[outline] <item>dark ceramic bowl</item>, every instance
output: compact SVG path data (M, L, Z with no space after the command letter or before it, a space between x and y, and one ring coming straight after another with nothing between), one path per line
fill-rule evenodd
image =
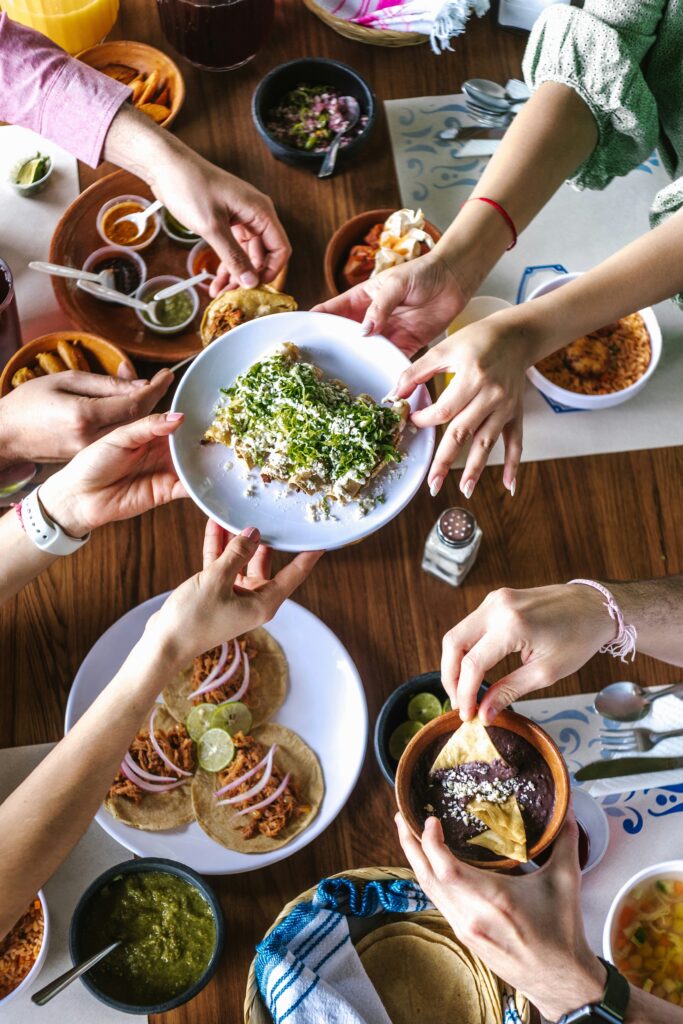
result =
M397 767L397 762L390 754L388 748L389 740L395 728L407 719L407 706L411 698L417 693L428 692L436 696L442 704L448 696L442 685L440 672L432 671L412 678L398 687L386 700L381 709L375 725L374 738L374 752L382 773L390 786L394 787ZM489 685L485 682L480 689L478 698L480 702Z
M367 124L362 132L339 150L337 166L340 166L357 155L366 145L374 124L376 112L376 103L374 95L368 84L354 69L337 61L321 58L304 58L285 63L276 67L263 78L252 96L252 116L256 129L270 151L277 159L292 165L318 171L325 155L300 150L277 140L268 132L265 125L270 111L277 106L285 95L300 84L327 85L336 88L340 94L352 96L358 101L362 116L367 117Z
M161 858L139 858L113 866L93 881L80 898L72 917L69 932L69 948L72 961L74 965L85 959L82 947L82 926L87 923L89 904L96 893L105 885L118 876L153 871L163 872L180 878L196 888L207 901L212 911L216 928L216 942L210 961L200 978L190 987L164 1003L140 1006L116 1000L98 988L88 972L80 979L87 989L100 1001L122 1012L132 1014L156 1014L171 1010L189 1001L203 989L215 973L222 952L224 940L224 923L221 908L213 891L200 875L179 862Z

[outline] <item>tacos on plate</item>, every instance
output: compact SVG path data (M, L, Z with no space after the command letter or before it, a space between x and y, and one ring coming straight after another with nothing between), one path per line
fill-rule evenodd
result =
M295 298L266 286L254 288L238 288L224 292L208 304L203 315L200 330L201 343L204 347L242 323L270 314L293 311L298 308Z

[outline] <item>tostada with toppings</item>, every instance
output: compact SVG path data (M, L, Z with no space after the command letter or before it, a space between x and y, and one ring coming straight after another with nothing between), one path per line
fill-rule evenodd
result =
M448 738L441 736L426 748L417 766L414 799L422 825L430 814L440 818L446 843L455 854L470 860L491 860L502 857L521 862L528 861L527 850L539 840L552 816L555 800L555 786L550 768L539 752L525 738L510 730L494 726L485 729L478 718L464 723Z
M195 745L184 725L178 722L160 705L155 705L145 719L130 746L108 791L104 806L111 815L133 827L149 831L158 831L173 828L192 821L194 817L192 805L190 782L196 768L196 752Z
M356 498L367 484L387 466L401 461L399 442L410 413L408 402L396 401L391 406L381 405L366 393L354 397L343 381L328 378L318 366L304 360L301 351L293 344L287 343L255 363L230 386L221 390L223 394L203 441L220 443L232 448L236 456L250 468L259 469L263 482L282 481L294 490L347 502Z
M297 304L294 298L266 285L258 288L239 288L225 291L209 303L203 314L200 330L202 346L205 347L215 340L241 324L265 316L278 313L297 311Z
M189 725L191 734L195 733L190 716L194 709L209 705L218 707L237 702L247 707L250 713L250 724L259 725L273 717L284 701L288 688L288 669L286 657L281 647L268 631L259 627L199 655L190 666L176 676L163 691L162 698L167 709L177 722Z
M231 761L216 773L199 768L192 783L192 798L196 819L206 834L230 850L246 853L264 853L285 845L308 826L316 816L323 800L324 786L322 770L316 754L297 734L282 725L271 723L253 729L249 735L239 731L233 735L234 755Z

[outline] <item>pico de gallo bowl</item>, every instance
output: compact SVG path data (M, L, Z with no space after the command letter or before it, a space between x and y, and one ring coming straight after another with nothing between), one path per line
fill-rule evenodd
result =
M683 1005L683 861L677 860L655 865L638 873L624 885L615 898L606 921L603 942L605 954L632 984L675 1005Z

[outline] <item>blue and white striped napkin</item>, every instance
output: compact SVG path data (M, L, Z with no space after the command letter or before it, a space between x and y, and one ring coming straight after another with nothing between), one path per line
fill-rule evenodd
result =
M392 1024L383 1005L364 969L350 937L348 917L366 917L382 913L409 913L433 908L419 885L409 880L359 882L344 877L321 880L312 901L300 904L257 947L255 969L258 986L264 1003L276 1024L288 1021L293 1024ZM513 997L505 1006L505 1024L516 1024L520 1021Z

